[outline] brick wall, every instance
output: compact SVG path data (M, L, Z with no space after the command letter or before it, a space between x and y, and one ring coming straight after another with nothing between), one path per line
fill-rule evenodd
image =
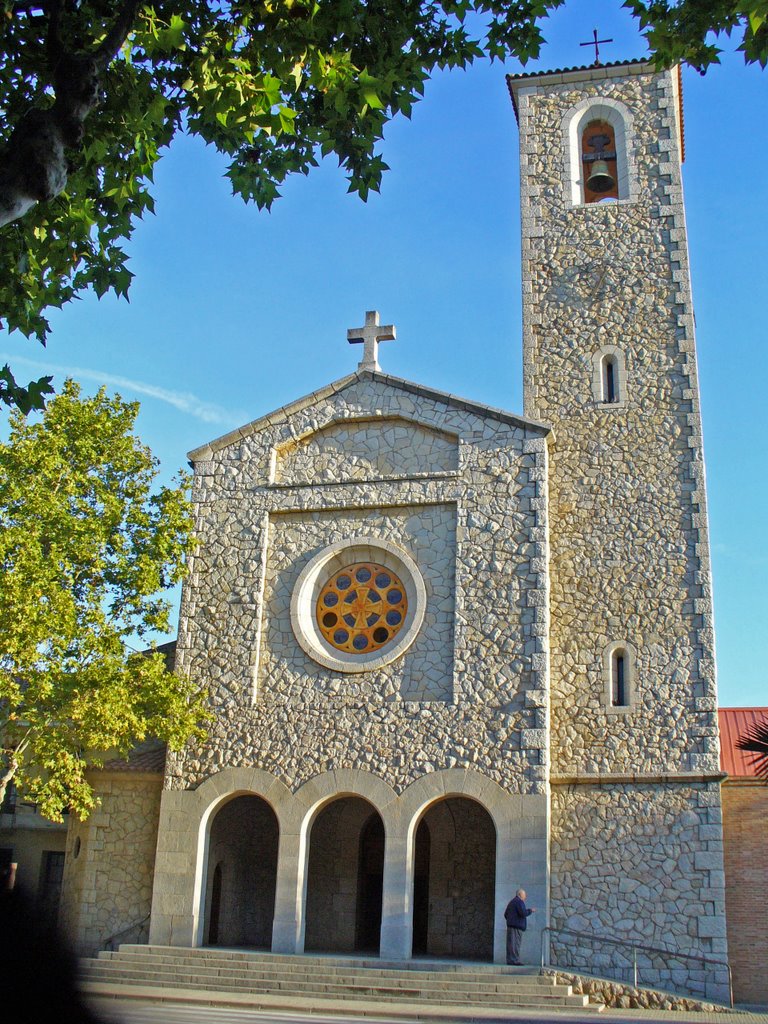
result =
M766 833L768 825L768 785L753 779L743 780L732 779L722 785L724 848L726 891L727 937L734 986L734 996L737 1003L768 1004L768 973L765 966L766 948L768 944L768 860L766 856Z

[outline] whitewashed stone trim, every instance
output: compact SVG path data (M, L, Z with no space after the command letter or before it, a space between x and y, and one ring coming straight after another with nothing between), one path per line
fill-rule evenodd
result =
M415 561L401 548L382 538L363 535L349 538L327 546L310 560L300 574L294 589L291 601L291 623L295 636L306 653L315 661L327 668L344 673L360 673L374 670L390 663L402 655L414 641L423 621L426 609L426 590L423 578ZM364 561L375 562L397 574L405 587L408 605L405 622L395 639L378 650L357 655L346 655L325 640L316 622L315 608L320 590L332 574L353 563Z
M607 411L625 408L627 404L628 382L625 355L622 349L614 345L603 345L594 352L592 358L592 390L595 403ZM603 371L605 358L613 358L616 372L615 388L616 394L616 400L612 402L606 401L604 393L604 380Z
M635 141L632 113L623 102L607 97L586 97L573 106L565 115L562 122L562 134L564 150L564 187L566 202L574 206L584 206L581 151L581 136L589 121L600 120L608 122L614 129L616 145L619 201L634 201L639 197L634 163ZM601 206L597 203L586 206Z

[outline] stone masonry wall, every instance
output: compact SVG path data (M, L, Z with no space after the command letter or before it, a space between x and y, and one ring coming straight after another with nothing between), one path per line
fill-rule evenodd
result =
M60 921L77 954L83 956L94 955L113 935L123 942L146 941L151 903L162 779L160 775L125 773L96 775L92 782L101 804L85 822L71 821L68 833Z
M367 700L376 703L395 700L450 701L453 696L453 636L455 601L454 584L456 549L456 506L455 502L379 509L337 509L324 512L288 513L270 517L265 585L262 639L257 682L258 698L288 704L305 703L320 698ZM359 534L371 535L397 543L410 553L420 567L428 589L427 610L424 623L407 657L396 660L385 674L368 672L341 679L340 674L322 670L296 642L290 622L291 595L303 564L295 553L318 549L328 544Z
M558 786L552 789L551 864L552 928L561 928L723 960L726 955L725 921L722 912L725 882L722 867L721 809L717 783L685 786L645 784L586 785ZM702 998L723 999L728 979L722 969L676 960L670 955L641 957L643 985L671 990L694 981ZM564 935L555 945L555 963L565 968L630 982L631 955L629 948L621 949Z
M552 925L721 957L726 955L713 628L700 414L680 163L678 72L660 73L638 65L593 69L521 82L518 93L523 231L524 389L526 414L552 423L554 439L550 449L552 808ZM624 130L616 132L619 172L627 198L585 205L575 201L569 147L581 144L575 127L605 116L622 118ZM629 701L622 707L611 706L609 669L612 644L627 651ZM606 402L594 376L603 352L617 353L619 401ZM713 977L725 999L722 970L681 963L674 968L691 982ZM563 950L603 976L606 950L572 950L566 938Z
M427 771L456 766L480 770L512 792L544 793L547 765L546 428L383 376L363 371L194 453L199 549L184 587L176 666L208 689L215 717L206 745L169 759L168 788L190 788L223 767L254 766L266 769L294 789L317 774L339 768L365 768L400 790ZM427 588L425 621L415 642L400 659L375 670L351 675L322 667L304 654L291 630L288 609L293 580L325 543L362 533L393 541L417 560ZM379 422L384 452L394 419L398 424L398 446L407 447L403 424L410 421L413 438L407 479L355 480L337 451L338 423L347 424L350 436L372 438ZM303 464L315 466L315 483L270 485L274 454L300 438ZM447 472L444 445L424 448L423 437L457 437L458 469Z
M455 472L458 468L458 438L424 428L407 420L389 419L336 424L324 429L321 438L314 433L278 448L276 452L274 482L290 485L351 480L370 480ZM316 457L318 441L322 443L323 459L319 465Z
M554 773L719 771L711 594L699 404L677 127L677 73L652 74L635 68L598 71L579 81L535 85L519 98L522 159L525 414L553 423L555 440L550 453L552 753ZM631 114L627 132L636 197L616 202L573 206L565 159L568 113L590 98L622 103ZM617 713L607 706L603 655L608 643L630 643L635 653L632 707ZM594 398L594 354L609 345L621 349L626 366L623 401L610 405Z

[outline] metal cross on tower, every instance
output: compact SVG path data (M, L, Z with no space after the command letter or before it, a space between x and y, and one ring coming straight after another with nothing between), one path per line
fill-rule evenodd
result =
M599 44L608 43L615 41L611 38L607 39L598 39L598 31L595 27L593 30L593 40L585 42L580 42L580 46L595 46L595 59L594 66L600 66L599 51Z
M366 311L365 326L348 330L347 335L349 344L356 344L360 343L364 345L363 356L358 366L358 370L380 370L377 358L378 344L383 341L396 340L396 331L394 325L379 325L379 311Z

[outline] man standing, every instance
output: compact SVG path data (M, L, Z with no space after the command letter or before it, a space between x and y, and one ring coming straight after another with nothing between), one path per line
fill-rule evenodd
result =
M517 889L516 896L509 902L504 913L507 929L506 954L506 964L521 966L520 953L522 934L527 927L527 918L534 912L533 908L527 908L525 903L526 895L525 889Z

